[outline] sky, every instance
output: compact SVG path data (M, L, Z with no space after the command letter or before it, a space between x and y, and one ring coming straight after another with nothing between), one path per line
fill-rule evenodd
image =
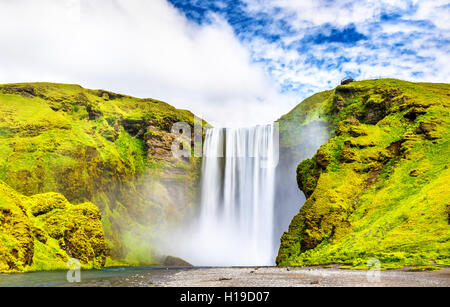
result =
M450 1L432 0L333 1L329 0L303 1L293 0L28 0L0 0L0 83L40 81L79 84L87 88L99 88L143 98L149 97L165 101L179 108L188 109L215 125L240 126L271 122L288 112L305 98L318 91L334 88L344 78L349 76L358 80L385 77L428 82L450 83Z

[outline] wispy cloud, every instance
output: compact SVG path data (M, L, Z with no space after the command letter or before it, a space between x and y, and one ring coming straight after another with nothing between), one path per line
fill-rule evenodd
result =
M200 26L187 18L165 0L88 1L70 0L22 0L14 1L0 0L0 83L31 81L43 81L77 83L87 87L102 88L142 97L150 97L164 100L180 108L189 109L212 122L266 122L272 120L278 108L272 101L281 101L287 97L280 96L270 77L264 72L264 68L252 61L250 51L237 39L232 28L223 18L217 17L210 24Z
M311 92L335 86L346 74L360 79L384 77L400 78L415 81L450 82L450 70L445 63L449 61L450 39L449 23L450 15L450 1L339 1L239 0L227 5L228 1L195 1L169 0L173 5L184 12L195 12L199 7L202 13L192 20L201 24L210 22L212 14L217 14L227 20L244 45L251 50L253 61L261 64L278 85L280 92L294 93L301 97L306 97Z
M253 123L274 120L291 109L302 99L316 91L332 88L347 74L359 79L389 77L418 81L450 82L450 22L450 2L439 0L330 1L252 0L104 0L100 1L76 0L0 0L0 82L47 81L78 83L88 87L103 88L143 97L152 97L168 101L176 106L192 110L214 123L233 122Z

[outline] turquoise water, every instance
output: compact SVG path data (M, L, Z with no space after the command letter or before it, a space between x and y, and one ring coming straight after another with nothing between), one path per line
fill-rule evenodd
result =
M173 274L183 269L177 268L145 267L120 267L116 268L107 268L99 270L89 270L80 272L81 283L71 283L67 281L67 271L39 272L35 272L20 274L0 274L0 287L59 287L94 286L103 286L108 287L112 286L139 287L157 286L169 278Z

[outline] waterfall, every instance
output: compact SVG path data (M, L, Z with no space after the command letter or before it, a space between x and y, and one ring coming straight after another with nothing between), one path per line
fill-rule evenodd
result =
M191 239L195 240L195 254L190 258L195 265L214 266L235 266L274 265L275 250L273 242L275 165L278 161L274 124L246 128L215 128L207 130L204 146L202 171L201 204L196 230L192 235Z

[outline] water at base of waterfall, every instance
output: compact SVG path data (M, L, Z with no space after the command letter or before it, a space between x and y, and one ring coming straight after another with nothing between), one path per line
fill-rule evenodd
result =
M187 239L179 243L184 246L185 252L183 256L194 265L207 266L234 266L273 265L275 256L273 240L274 206L274 186L275 168L277 160L277 148L274 125L270 124L247 128L215 128L207 130L204 146L203 157L200 212L195 223L188 232Z

